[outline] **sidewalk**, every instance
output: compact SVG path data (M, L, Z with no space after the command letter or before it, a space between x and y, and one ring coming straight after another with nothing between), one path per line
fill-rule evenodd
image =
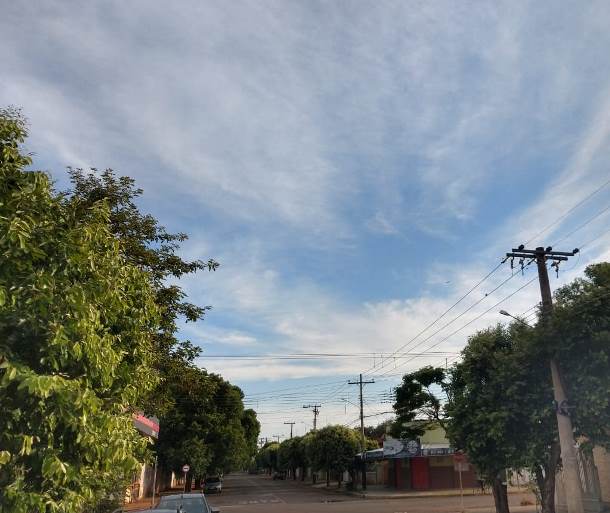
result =
M375 485L369 486L366 492L359 490L348 490L343 482L342 487L338 489L338 483L332 480L328 488L325 482L313 484L304 482L312 487L330 492L344 494L359 497L365 499L373 499L380 500L393 499L416 498L441 497L458 497L462 494L459 489L432 490L422 491L398 490L380 485ZM491 496L491 491L483 493L480 488L465 488L463 491L464 497L475 496ZM526 496L535 504L535 498L533 494L523 487L519 488L513 487L508 490L508 494L522 494Z

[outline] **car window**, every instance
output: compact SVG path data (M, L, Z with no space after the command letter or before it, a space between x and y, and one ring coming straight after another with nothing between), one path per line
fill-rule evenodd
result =
M168 498L166 499L162 498L159 504L159 508L164 509L177 509L182 505L184 513L210 513L206 503L203 497L185 497L183 498Z
M216 477L212 477L214 478L209 478L205 481L208 483L215 483L220 482L220 479Z

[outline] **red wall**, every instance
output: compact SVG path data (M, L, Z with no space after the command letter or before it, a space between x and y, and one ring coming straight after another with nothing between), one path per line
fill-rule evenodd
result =
M415 457L411 459L411 485L413 490L426 490L430 489L430 477L428 461L428 457Z

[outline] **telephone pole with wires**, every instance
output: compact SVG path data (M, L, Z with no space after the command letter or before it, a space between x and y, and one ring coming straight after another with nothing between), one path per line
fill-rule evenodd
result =
M347 384L354 385L359 385L360 409L361 440L362 452L361 451L362 471L362 491L366 490L366 442L364 428L364 419L363 396L363 385L375 383L375 380L364 381L361 373L358 381L351 381Z
M319 404L312 404L314 405L308 404L310 405L303 405L303 408L308 409L312 409L313 411L314 416L313 425L313 431L317 431L317 418L319 414L319 408L322 406Z
M293 427L295 424L295 422L293 421L289 422L284 422L285 425L290 425L290 439L294 438L293 437Z
M557 420L562 463L565 478L564 482L568 513L583 513L584 510L577 458L576 453L572 422L570 416L570 408L562 380L560 369L556 359L553 355L550 360L550 365L554 396L554 402ZM542 300L542 314L541 319L544 330L548 332L553 307L552 297L547 268L547 261L552 260L551 267L555 268L558 274L560 263L575 255L579 252L577 248L570 252L553 251L552 247L538 247L534 249L525 249L524 244L506 254L507 258L519 258L522 266L525 259L536 260Z

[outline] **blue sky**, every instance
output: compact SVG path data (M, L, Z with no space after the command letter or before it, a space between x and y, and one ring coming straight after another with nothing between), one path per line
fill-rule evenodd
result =
M15 1L4 7L0 27L0 104L20 105L32 124L28 149L35 153L37 167L50 170L61 188L65 183L64 166L111 168L135 178L146 191L141 204L171 230L190 233L184 256L219 260L221 269L183 281L193 300L214 306L205 323L184 326L181 334L204 347L201 364L240 385L263 422L263 436L288 433L283 421L296 420L295 432L301 434L311 425L311 414L301 405L322 401L321 422L351 423L357 416L354 388L344 383L362 371L378 380L366 390L370 424L385 418L384 394L398 381L400 372L428 363L444 363L445 355L398 359L396 371L392 360L353 358L319 361L206 359L206 354L260 354L305 352L392 353L419 332L496 265L505 251L527 240L610 178L610 39L608 2L491 2L285 1L59 2ZM505 265L438 323L404 350L457 352L475 329L500 321L495 310L483 312L533 278L531 271L490 292L511 274ZM609 258L608 216L606 212L561 242L566 250L594 239L552 284L556 286L580 274L587 263ZM610 187L604 188L531 243L552 244L608 206ZM506 300L502 307L518 314L537 302L535 282ZM472 305L476 305L443 330L436 331ZM472 321L454 336L450 332Z

